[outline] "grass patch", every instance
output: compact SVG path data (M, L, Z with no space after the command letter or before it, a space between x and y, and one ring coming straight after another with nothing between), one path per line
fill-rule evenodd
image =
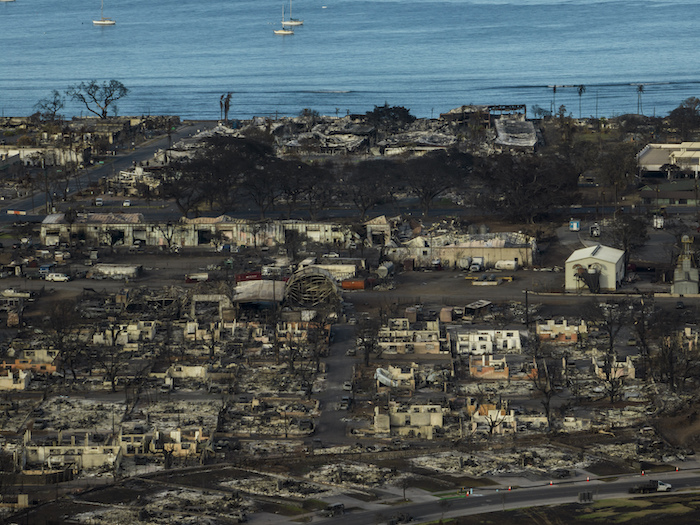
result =
M449 481L453 482L457 486L470 488L491 486L498 485L498 483L490 479L486 478L474 478L463 476L459 477L450 477Z
M598 478L599 481L608 482L613 482L618 480L620 478L616 476L610 476L606 477Z
M308 499L303 501L302 506L303 509L310 512L324 509L327 507L327 503L317 499Z
M664 515L670 514L675 515L685 514L689 512L694 512L694 510L680 503L676 503L660 508L655 508L642 510L625 514L621 518L625 518L625 521L642 518L649 518L655 514ZM622 519L616 521L623 521Z
M619 523L636 522L642 520L646 522L669 515L677 516L696 511L682 502L674 501L663 501L655 498L651 500L643 499L618 499L598 501L591 506L591 511L579 517L584 520L588 520Z
M642 469L647 473L653 473L675 471L675 467L664 463L656 464L643 462L641 465Z
M344 494L353 498L363 502L373 502L379 499L376 494L372 493L373 492L368 493L354 492L348 492Z
M271 502L266 502L261 505L261 511L274 514L279 514L285 516L297 516L301 514L305 514L307 512L303 508L293 504L282 504Z
M644 508L649 506L653 504L646 500L632 499L623 499L611 499L596 501L590 506L593 508L609 508L613 507L617 508L624 507L640 507Z
M411 479L409 486L412 488L416 488L430 492L435 493L435 492L444 491L449 488L449 484L443 481L437 479L422 477L418 478Z
M638 472L637 469L631 467L625 464L612 462L613 461L600 461L585 469L597 476L608 476L623 473L633 473Z

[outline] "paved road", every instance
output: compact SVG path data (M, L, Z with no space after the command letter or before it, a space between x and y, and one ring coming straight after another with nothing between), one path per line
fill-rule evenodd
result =
M169 140L166 134L149 140L132 150L123 150L111 160L102 165L96 165L84 171L82 175L70 181L67 194L71 195L103 177L110 176L120 171L131 167L140 162L152 161L157 150L167 148ZM35 193L33 199L31 196L5 201L0 209L0 223L10 223L20 220L28 220L37 221L42 220L44 216L43 211L46 204L46 196L43 192ZM174 132L171 137L172 145L184 138L190 137L200 131L214 127L216 123L212 121L194 121L183 125ZM28 214L21 216L7 213L10 211L24 211ZM31 214L33 209L36 214Z
M355 346L354 325L340 324L333 327L334 340L330 348L330 356L324 360L327 367L325 390L315 395L321 402L322 413L316 424L314 439L320 439L324 447L335 445L350 444L358 440L346 435L347 423L342 420L349 416L349 412L338 408L343 396L350 396L351 392L343 390L342 386L347 381L351 381L353 373L352 359L344 354L348 349Z
M579 493L589 491L593 493L594 500L615 497L626 497L631 486L648 481L648 476L634 476L624 476L619 480L610 482L590 481L555 483L551 486L547 484L512 490L491 490L475 489L473 495L446 500L444 504L437 498L431 501L416 502L393 506L384 510L373 509L354 512L332 518L333 525L362 525L380 522L382 517L385 521L398 513L408 513L418 522L441 519L444 511L445 517L480 514L508 509L577 502ZM672 484L675 490L700 486L700 475L694 471L655 475L653 479L659 479ZM330 522L332 519L323 519L318 522Z

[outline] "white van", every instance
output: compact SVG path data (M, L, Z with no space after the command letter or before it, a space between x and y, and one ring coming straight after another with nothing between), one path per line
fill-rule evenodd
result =
M61 273L50 273L46 276L45 280L53 282L66 282L70 280L69 276L67 274Z
M99 197L95 199L95 206L103 206L103 199L100 197Z

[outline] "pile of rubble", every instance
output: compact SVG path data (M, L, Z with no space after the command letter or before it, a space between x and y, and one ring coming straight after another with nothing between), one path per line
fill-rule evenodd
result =
M593 457L586 454L576 454L548 446L541 446L515 450L481 451L474 454L454 452L447 452L433 455L414 458L410 461L417 467L443 473L464 475L477 478L495 476L550 476L553 472L563 469L584 469L593 462Z
M10 399L0 399L0 428L6 431L10 430L19 432L21 427L25 422L32 411L38 405L36 400L31 399L14 398Z
M316 482L355 487L362 489L380 487L392 483L397 474L392 469L379 467L372 464L354 464L345 462L321 466L308 474L307 477Z
M159 402L150 404L146 410L148 422L163 433L180 428L186 428L201 427L209 429L215 429L217 425L218 414L221 407L221 401L205 401L189 399L188 400Z
M235 489L246 493L265 496L282 497L302 498L312 496L312 497L321 498L338 494L337 490L327 488L314 483L305 482L283 477L273 477L265 475L260 475L242 479L235 479L223 481L220 484L225 487Z
M114 422L120 422L125 409L124 403L118 402L103 401L58 395L51 397L41 404L34 412L37 417L34 424L34 428L41 427L48 429L63 430L88 430L111 431Z
M203 524L214 525L220 523L223 518L227 522L237 515L242 515L253 505L251 501L240 500L236 495L228 495L184 489L172 489L145 495L146 502L138 501L142 505L131 507L125 505L105 506L101 505L95 510L81 513L73 517L76 522L98 525L104 524L140 522L146 525L166 525L172 523L199 525Z

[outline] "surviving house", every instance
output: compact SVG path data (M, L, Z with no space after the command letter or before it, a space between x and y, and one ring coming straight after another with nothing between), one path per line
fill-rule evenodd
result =
M622 281L625 273L624 262L624 251L603 245L597 245L580 249L573 252L565 262L565 288L567 292L575 292L588 291L592 293L615 291Z
M700 184L697 179L677 179L668 181L662 181L658 184L648 184L639 189L639 193L642 204L656 208L662 208L676 206L697 206L700 202Z
M651 173L663 173L670 179L673 173L684 171L692 173L696 179L700 170L700 142L683 142L679 144L649 144L642 149L637 155L637 161L640 171Z

